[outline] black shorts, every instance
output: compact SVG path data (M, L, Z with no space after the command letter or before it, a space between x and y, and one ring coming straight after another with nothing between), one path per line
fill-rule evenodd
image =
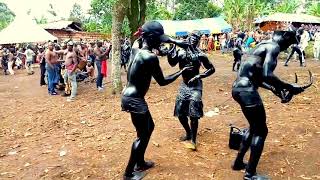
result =
M184 83L181 84L176 100L176 102L174 112L174 116L185 116L198 118L203 117L203 112L202 93L202 82L200 81L198 86L196 87L189 87Z
M261 98L257 90L248 90L248 88L236 88L235 86L232 90L232 96L235 101L236 101L242 106L248 107L253 106L263 105Z
M122 111L130 112L134 113L143 114L147 113L149 111L148 106L145 100L146 99L140 98L136 98L132 97L122 96L121 103Z

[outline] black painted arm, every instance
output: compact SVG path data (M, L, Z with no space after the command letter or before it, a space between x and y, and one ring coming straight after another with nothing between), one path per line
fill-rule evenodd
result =
M169 63L171 67L173 67L177 65L179 61L179 58L178 53L176 49L176 46L174 46L173 48L172 46L172 50L171 48L167 55L168 60L168 64Z
M169 84L176 80L181 74L182 74L183 70L181 70L168 76L164 77L162 70L159 64L159 61L157 57L154 57L153 64L153 76L156 81L160 86L164 86Z
M269 51L267 51L265 59L263 66L263 81L278 90L287 89L291 89L292 87L292 85L281 80L273 73L277 65L277 57L280 52L280 48L278 47L273 47L273 49Z

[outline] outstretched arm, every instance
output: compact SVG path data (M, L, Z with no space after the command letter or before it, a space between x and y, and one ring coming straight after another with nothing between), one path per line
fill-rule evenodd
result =
M275 95L282 99L284 97L280 96L282 95L281 91L283 90L281 89L277 89L270 85L265 82L262 82L262 84L260 84L260 88L261 87L268 90L272 91Z
M172 43L184 49L187 49L190 45L190 43L188 41L184 40L179 40L171 38L170 37L166 43Z
M264 81L267 85L268 84L278 90L287 89L291 89L292 87L290 84L283 81L278 78L273 72L275 69L277 65L277 57L280 52L280 48L279 46L277 47L270 47L273 49L267 50L267 51L265 59L263 66L263 75Z
M161 67L160 67L158 58L155 56L153 60L152 59L153 72L152 74L157 83L161 86L164 86L169 84L176 80L182 73L185 70L190 68L185 68L181 70L166 77L164 77Z

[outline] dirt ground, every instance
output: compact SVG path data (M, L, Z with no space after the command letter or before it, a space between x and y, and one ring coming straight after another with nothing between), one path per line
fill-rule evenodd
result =
M128 113L120 111L120 96L110 95L110 83L105 84L107 88L105 92L97 92L94 84L79 83L78 96L75 102L67 102L62 96L48 96L46 87L39 87L39 70L35 69L37 74L29 76L23 71L18 71L16 76L0 76L0 179L121 179L130 153L131 144L135 137L135 132ZM213 53L210 57L216 68L216 73L210 77L204 80L204 92L203 99L205 112L219 108L218 115L202 118L200 122L198 142L198 151L193 152L185 148L178 138L182 135L183 130L179 122L173 115L174 102L181 78L166 87L161 87L153 82L146 98L156 126L146 153L146 158L155 161L156 166L147 173L145 179L163 179L167 180L176 179L183 180L206 179L229 180L242 179L243 172L232 171L230 167L237 152L228 148L229 123L245 128L247 124L238 104L231 97L231 85L237 75L231 71L231 57ZM283 67L283 59L279 62L275 73L284 80L294 82L294 72L298 73L301 83L306 83L308 79L307 69L313 72L315 79L315 84L305 92L296 97L288 104L281 104L278 98L271 93L264 90L260 90L266 108L269 131L263 155L258 167L258 173L265 175L275 180L279 179L320 179L320 125L319 121L320 113L319 77L320 69L320 63L307 59L308 67L300 69L298 62L291 62L288 67ZM167 75L177 69L170 68L165 60L161 60L161 65Z

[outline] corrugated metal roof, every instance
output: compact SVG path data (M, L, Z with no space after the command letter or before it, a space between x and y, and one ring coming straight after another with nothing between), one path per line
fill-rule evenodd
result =
M58 21L49 23L45 24L42 24L41 27L45 28L43 29L59 30L63 29L68 30L76 30L81 31L81 27L78 26L75 22L71 21ZM77 28L72 28L71 26L75 26Z
M270 15L261 19L260 19L254 23L268 22L271 21L289 22L309 23L316 23L320 24L320 17L313 16L305 14L298 14L280 13L276 13L271 15Z

